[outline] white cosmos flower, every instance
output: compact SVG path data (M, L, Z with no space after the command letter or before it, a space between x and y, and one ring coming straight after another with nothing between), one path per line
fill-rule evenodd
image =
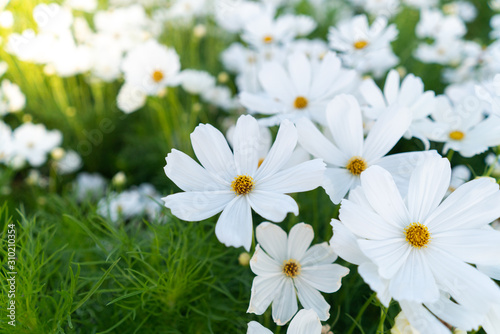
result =
M181 219L189 221L199 221L210 217L222 211L215 228L216 237L227 246L244 247L249 251L253 232L251 209L255 210L261 216L274 222L281 222L289 211L298 214L298 205L290 196L285 194L312 190L320 185L325 167L324 163L319 159L308 161L287 169L282 168L290 159L297 142L297 130L291 122L285 120L281 125L275 142L262 164L259 166L258 150L260 141L259 125L252 116L244 115L238 119L234 135L234 151L232 152L223 134L212 126L207 124L200 124L191 135L193 149L202 166L182 152L174 150L166 157L165 174L185 192L171 195L164 198L165 206L171 209L173 214Z
M47 154L62 143L62 135L60 131L56 130L47 131L44 125L40 124L24 123L13 131L13 138L15 147L14 150L16 156L25 160L33 167L39 167L47 160Z
M333 138L333 142L324 135L308 120L304 118L297 122L297 127L299 134L299 141L302 147L316 157L321 158L328 164L322 186L330 197L333 203L338 203L349 191L359 185L359 178L365 169L372 165L379 165L389 170L397 176L398 184L403 191L414 165L426 154L438 154L434 152L415 152L396 154L384 157L401 138L410 124L411 114L407 108L396 109L392 108L379 117L370 130L366 138L364 139L362 114L357 100L351 95L339 95L328 104L326 117L329 130Z
M396 70L391 70L387 76L383 92L372 79L368 79L364 80L360 87L360 92L368 104L368 107L364 108L365 115L372 119L377 119L387 108L396 104L401 107L406 107L410 109L412 114L412 123L418 120L425 118L437 108L437 100L433 91L424 91L424 85L421 79L411 74L407 75L400 83L400 76ZM408 139L413 136L422 140L428 149L429 143L425 136L417 131L418 130L410 125L410 130L404 135Z
M263 94L254 94L243 91L240 95L240 102L249 110L263 114L276 116L265 120L264 124L269 125L279 124L282 119L296 120L304 116L321 123L325 123L325 107L332 97L339 93L346 92L356 75L353 70L347 70L342 68L340 59L333 53L329 52L319 64L316 60L312 61L304 53L294 53L288 57L286 69L281 63L273 62L263 64L259 74L260 83L264 90Z
M500 116L491 115L485 119L480 108L471 109L466 105L452 106L447 98L443 97L438 100L438 108L431 114L432 120L428 118L422 119L414 123L419 132L423 134L432 141L445 143L443 150L444 153L451 149L458 152L464 157L471 157L485 151L490 147L500 145Z
M292 320L287 330L287 334L322 334L322 328L320 320L314 310L310 310L303 309L298 312ZM248 327L247 334L272 334L272 332L268 329L253 320L252 322L248 323Z
M337 257L333 250L326 242L309 247L314 237L314 231L310 225L302 223L296 224L291 230L288 236L281 228L274 224L264 222L257 227L256 232L258 244L250 263L252 271L257 275L253 280L250 304L247 313L263 314L271 303L273 320L279 325L285 325L298 310L297 297L304 308L313 309L322 321L329 319L330 306L319 292L334 293L341 287L341 279L349 273L349 269L333 263Z
M180 68L180 62L179 57L175 50L160 44L155 40L152 39L138 46L130 51L125 57L122 64L122 69L124 73L125 80L125 84L131 85L143 91L148 95L157 95L159 91L167 86L176 84L177 78Z
M467 263L486 265L500 265L500 232L485 228L492 221L500 216L500 193L498 185L492 179L484 178L471 181L461 186L442 202L450 183L451 168L448 159L429 157L417 166L411 176L406 201L402 198L390 173L378 166L372 166L361 175L361 188L358 202L343 199L340 210L340 220L358 239L358 244L361 250L378 268L378 275L389 281L389 293L395 300L419 303L437 303L442 292L449 294L458 304L484 315L492 305L500 300L500 288L488 277Z

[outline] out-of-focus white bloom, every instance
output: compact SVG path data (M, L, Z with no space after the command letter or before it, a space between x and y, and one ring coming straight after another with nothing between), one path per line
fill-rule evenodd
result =
M1 81L0 90L0 116L13 112L17 112L21 110L25 107L26 102L26 98L18 86L6 79Z
M465 24L459 17L452 15L445 15L438 9L427 9L422 11L420 20L416 27L416 35L420 38L425 38L427 37L439 40L444 40L457 39L463 37L467 31Z
M198 70L186 69L181 72L179 76L179 80L181 85L183 89L192 94L201 94L207 91L215 86L215 79L212 75L207 72Z
M497 14L492 17L490 21L490 25L492 29L492 30L490 33L490 38L495 39L499 39L500 37L500 14Z
M312 241L314 237L314 231L310 225L302 223L296 224L291 230L288 236L281 228L274 224L264 222L257 227L256 236L258 244L250 263L251 270L257 275L253 282L250 303L247 313L263 314L272 302L272 319L279 325L285 325L294 315L298 310L297 296L304 308L313 310L322 321L328 320L330 306L319 292L334 293L341 287L341 279L349 273L349 269L333 263L337 257L333 250L326 242L310 247ZM319 325L319 333L322 327Z
M463 56L464 46L465 42L459 39L440 39L431 44L423 43L419 44L414 54L415 58L425 63L435 63L443 65L455 65L459 64Z
M391 329L391 334L420 334L420 332L413 327L412 327L410 323L403 312L401 312L396 316L394 325Z
M53 130L49 131L41 124L24 123L13 131L13 137L15 145L15 154L28 162L32 167L40 167L47 159L47 154L56 147L61 145L62 139L62 134L57 130Z
M147 96L142 90L133 85L125 84L120 88L117 98L117 105L119 109L128 114L133 112L139 109L144 106L146 102Z
M234 135L234 151L230 149L224 136L212 126L203 124L199 125L191 135L194 152L204 168L182 152L174 150L166 157L165 174L185 192L177 193L163 198L166 207L170 208L175 216L186 221L197 221L206 219L222 211L215 228L216 237L227 246L250 248L253 228L251 212L252 208L263 217L275 222L281 222L289 212L298 213L298 207L294 200L286 194L311 190L319 186L324 169L324 163L318 159L309 161L283 170L283 166L288 162L297 142L297 131L291 122L285 121L281 124L276 140L267 157L260 166L257 152L261 136L257 120L247 114L238 119Z
M359 5L363 7L366 12L372 15L377 16L393 17L399 12L401 8L400 4L400 0L362 0Z
M266 125L279 124L281 120L288 119L295 121L304 116L317 122L325 124L325 107L332 97L340 93L347 92L356 74L353 70L347 70L342 68L340 59L335 54L329 52L320 63L310 61L305 54L297 53L288 56L286 68L277 62L265 63L259 73L260 84L264 89L264 93L256 94L245 92L240 93L240 102L251 111L267 115L272 115L272 117L260 120Z
M350 19L342 21L335 27L330 27L328 38L332 49L354 56L365 55L371 51L377 50L390 47L390 43L397 37L398 31L394 24L388 26L386 17L378 17L370 26L366 15L358 15Z
M206 15L210 6L208 0L175 0L170 3L168 8L157 10L154 15L154 19L165 21L175 21L183 23L187 23L191 22L194 18Z
M236 108L237 104L235 100L232 97L231 91L228 87L224 86L216 86L206 90L206 91L202 92L202 99L207 102L223 109L227 110L231 109Z
M304 15L297 15L288 14L280 16L280 20L289 21L289 26L294 28L294 36L307 36L316 29L317 23L311 17Z
M125 57L122 64L122 69L124 73L125 83L145 92L148 95L155 95L166 86L175 84L176 77L180 70L180 62L179 57L175 50L164 46L160 44L155 40L149 40L130 51Z
M91 174L84 172L78 174L74 186L76 192L77 198L81 201L87 198L91 198L95 199L100 197L104 194L106 186L106 180L101 175L96 173Z
M485 161L486 165L488 166L488 170L491 169L491 174L493 177L500 178L500 156L496 156L495 154L491 153L486 156Z
M443 6L443 12L449 15L456 15L465 22L470 22L474 21L477 16L477 10L475 6L471 3L463 0L455 1L454 2L448 3Z
M408 5L419 9L423 9L435 7L438 3L438 0L402 0L402 2Z
M71 25L73 21L73 16L70 9L66 7L59 5L55 3L51 3L47 4L38 4L33 10L33 17L38 26L38 31L43 34L44 33L50 33L58 36L61 32L65 32L69 30Z
M429 144L427 138L412 125L417 121L425 118L437 108L437 100L433 91L424 91L424 85L421 79L411 74L408 75L401 81L399 74L396 70L391 70L387 77L383 92L372 79L368 79L364 80L360 87L360 93L368 104L364 109L365 114L368 118L375 119L389 107L407 108L411 110L412 118L412 124L405 136L408 139L412 137L416 137L423 141L428 150Z
M75 10L78 10L86 12L94 12L97 8L97 4L98 6L97 0L65 0L65 5L70 7Z
M239 0L215 0L215 18L218 25L227 31L235 33L240 31L250 22L264 15L274 15L274 11L271 7L267 7L261 3L251 1Z
M127 179L125 173L122 171L118 172L113 176L113 177L111 181L114 187L121 187L126 184Z
M289 44L290 53L302 53L306 55L312 61L316 61L319 63L325 57L329 50L328 46L326 42L320 39L297 39Z
M241 38L246 42L258 49L264 49L270 46L277 45L285 45L293 39L297 34L296 28L294 27L295 21L285 17L279 17L275 19L270 15L265 15L254 19L245 25Z
M447 98L443 97L438 100L438 108L431 114L432 120L428 119L421 119L413 125L430 140L438 142L444 142L443 153L446 153L450 149L458 152L465 157L471 157L485 151L490 147L500 145L500 117L495 115L484 118L481 108L472 109L468 109L464 106L453 107Z
M13 141L11 128L6 124L0 120L0 163L8 164L11 158L14 151L14 145Z
M62 158L57 161L55 165L57 170L59 174L68 174L76 172L76 171L82 167L82 160L79 154L72 150L66 151Z
M322 329L321 322L318 316L314 310L308 309L303 309L298 312L292 320L287 330L287 334L322 334ZM247 334L272 334L272 332L258 323L254 321L248 323L248 327Z
M7 29L12 27L14 22L14 17L11 11L0 11L0 26Z
M44 188L49 184L48 179L41 174L39 170L35 169L30 169L32 170L29 170L28 174L25 180L26 183L31 186L36 186Z
M464 165L460 165L453 167L451 174L451 179L449 188L447 192L447 196L453 192L463 184L470 180L471 176L471 172L469 168Z

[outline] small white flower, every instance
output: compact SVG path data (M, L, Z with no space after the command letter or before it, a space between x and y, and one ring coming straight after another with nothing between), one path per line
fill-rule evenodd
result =
M56 168L59 174L69 174L75 172L82 167L82 160L80 156L75 151L71 150L65 152L64 156L59 160L56 163Z
M247 312L258 314L263 314L271 303L273 320L279 325L285 325L298 310L297 296L303 307L314 310L321 320L328 320L330 306L319 292L334 293L341 287L341 279L349 273L349 269L333 263L337 257L331 248L326 242L310 247L314 234L312 226L302 223L296 224L291 230L288 237L284 231L277 225L265 222L259 225L256 230L258 244L250 263L252 271L257 275L253 280L250 304Z
M0 117L8 113L17 112L21 110L25 107L26 102L26 98L20 89L19 86L13 83L6 79L1 81L0 90Z
M394 325L391 329L391 334L420 334L420 332L413 327L412 327L410 323L403 312L401 312L396 316Z
M298 312L292 320L287 330L287 334L322 334L322 328L320 320L317 315L313 310L309 310L303 309ZM258 323L254 321L248 323L248 327L247 334L272 334L272 332Z
M192 94L200 94L205 92L214 87L215 87L215 79L212 75L207 72L198 70L186 69L181 72L179 76L179 80L181 85L183 89Z
M131 85L137 89L141 90L148 95L157 95L161 90L167 86L176 84L177 76L180 69L180 61L178 55L173 48L168 48L160 44L155 40L150 40L132 49L125 57L122 64L122 69L124 73L125 80L125 84Z
M340 60L335 54L330 52L324 58L320 64L307 58L306 54L298 53L289 55L286 68L277 62L271 62L263 65L259 73L260 83L264 90L264 94L254 94L243 91L240 95L240 101L249 110L266 115L275 115L271 118L260 120L266 125L278 124L283 119L297 120L304 116L325 124L325 107L332 97L348 90L355 77L355 71L343 69Z
M320 159L305 162L293 167L283 170L283 166L288 162L297 142L297 131L292 123L284 121L281 125L275 142L266 158L259 167L258 148L260 140L259 124L253 117L246 115L238 119L234 135L234 152L231 151L222 133L210 125L200 124L191 135L193 149L203 168L184 153L174 150L166 157L165 174L185 192L171 195L164 198L165 206L171 209L173 214L182 220L193 221L204 220L222 211L217 223L215 232L219 240L227 246L250 248L253 230L251 208L265 218L275 222L281 222L289 211L298 214L298 204L289 196L284 194L311 190L320 185L325 165Z
M106 184L106 180L101 175L96 173L92 174L84 172L78 174L74 186L77 196L78 200L81 201L88 197L95 198L103 195L105 191Z
M62 139L62 134L57 130L47 131L45 127L41 124L35 125L31 123L26 123L13 130L13 137L15 145L15 154L19 157L27 161L32 167L40 167L47 159L47 154L56 147L60 146Z

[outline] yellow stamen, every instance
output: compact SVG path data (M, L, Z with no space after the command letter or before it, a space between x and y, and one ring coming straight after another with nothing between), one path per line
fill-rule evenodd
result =
M292 278L296 277L300 274L301 266L299 262L293 259L289 259L288 261L284 261L282 269L283 273L288 277Z
M465 136L465 134L461 131L456 130L449 133L449 137L450 139L459 141L463 139Z
M420 248L424 247L430 242L431 236L430 231L429 233L428 227L420 223L412 223L403 230L405 231L406 241L411 245L416 248Z
M164 76L163 72L162 72L158 70L157 70L153 72L152 76L153 80L157 83L161 81L164 77Z
M263 37L263 41L265 44L269 44L273 42L273 37L271 35L267 35Z
M353 45L355 49L359 50L363 49L369 45L368 41L364 40L358 40L360 41L356 41Z
M356 156L351 158L346 166L346 169L352 174L358 176L368 167L368 165L364 159Z
M297 109L303 109L307 107L308 106L308 102L307 98L306 98L302 96L298 96L295 100L294 103L294 107Z
M247 175L237 175L239 176L235 177L231 184L232 190L238 195L245 195L249 193L253 190L255 184L253 178Z
M260 158L258 162L258 167L260 167L264 161L264 158Z

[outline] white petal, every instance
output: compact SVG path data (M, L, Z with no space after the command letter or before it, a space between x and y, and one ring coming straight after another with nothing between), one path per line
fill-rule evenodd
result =
M325 167L325 163L320 159L316 159L314 160L306 161L294 166L278 172L271 177L265 179L256 184L255 190L259 190L280 193L292 193L308 191L316 188L322 184Z
M389 285L389 289L391 294L395 300L406 300L424 303L425 302L436 302L440 296L436 281L425 259L426 249L412 249L402 266L391 279Z
M369 79L364 80L361 84L359 88L360 92L363 97L371 107L380 108L386 108L386 103L384 97L381 90L376 84L373 79L369 78Z
M448 159L444 158L432 157L427 159L414 170L410 179L408 194L408 209L412 222L422 222L426 219L428 215L436 209L442 200L449 188L451 177L451 167Z
M191 138L193 149L198 159L205 168L210 172L221 177L224 180L230 181L235 175L234 157L223 134L219 130L208 124L199 124L191 135Z
M327 106L327 122L337 147L342 151L350 158L356 156L361 156L363 152L363 141L364 137L363 132L363 125L361 111L357 100L351 95L342 94L335 97Z
M271 331L255 321L252 321L248 323L248 325L247 334L273 334L272 331Z
M391 70L388 75L386 79L386 82L384 88L384 94L388 104L392 104L396 101L399 94L400 77L398 72L395 70Z
M300 53L296 52L288 57L288 69L290 76L292 82L296 89L296 93L300 96L307 97L309 90L311 79L311 65L304 53Z
M453 299L459 303L479 312L487 312L491 303L497 303L500 299L500 289L496 283L475 268L436 248L427 254L427 258L440 288L450 294Z
M291 83L289 75L286 72L282 65L276 62L269 63L264 63L259 73L259 79L262 86L268 95L270 95L272 98L276 98L282 102L291 102L292 96L296 95L295 94L295 89Z
M408 192L409 183L410 177L416 167L428 157L432 156L441 157L435 150L430 151L423 151L400 153L386 156L375 162L372 163L381 167L387 170L392 176L403 198L405 197Z
M283 283L274 298L272 308L272 312L273 320L280 326L285 324L291 319L298 309L297 298L294 285L291 278L284 278Z
M279 113L284 111L284 104L270 97L254 94L247 92L241 92L239 95L239 102L251 112L256 112L267 115L271 115Z
M300 277L310 285L314 288L320 291L328 293L332 293L338 291L341 286L341 279L349 273L349 269L343 266L336 264L323 264L321 265L315 265L303 266L300 273Z
M321 293L312 287L305 281L300 277L298 277L293 280L297 289L297 294L301 304L304 308L313 310L317 313L320 320L325 321L330 317L329 310L330 310L330 306L325 300Z
M435 315L447 323L462 330L470 331L477 330L484 317L484 314L479 313L458 304L449 299L448 296L442 295L438 301L434 303L426 303L425 306Z
M248 201L255 212L256 212L264 218L275 222L279 222L283 221L288 213L291 212L298 216L298 206L294 199L288 195L283 194L254 190L248 196Z
M404 238L404 229L402 228L396 227L387 222L369 208L364 207L349 200L344 199L341 203L339 218L348 229L357 236L363 238L375 240L383 240L393 238Z
M231 201L223 211L216 224L215 233L219 241L227 246L239 247L243 246L248 251L249 251L252 241L253 226L250 206L243 196L238 196Z
M350 173L347 169L339 168L327 168L324 173L323 187L333 203L338 204L355 185L359 183L358 178Z
M172 152L167 155L166 160L167 165L164 168L165 174L180 188L185 191L200 191L221 190L224 188L222 184L215 182L209 173L191 158L187 155L177 150L173 149Z
M250 261L250 266L253 273L259 276L267 276L265 277L276 275L282 275L281 263L276 260L272 258L263 251L259 244L257 245L254 253Z
M330 244L334 251L343 259L348 262L358 265L370 261L364 254L358 246L357 239L351 231L343 224L339 221L333 218L331 223L333 227L333 235L330 241Z
M170 209L175 216L183 220L190 221L198 221L206 219L220 212L234 199L235 195L232 191L207 191L205 192L189 192L173 194L162 198L166 207Z
M247 313L254 313L258 315L263 314L271 303L276 297L280 292L282 288L285 281L285 276L274 276L268 277L258 276L254 278L252 285L250 302Z
M384 306L389 307L390 302L392 297L389 291L389 283L390 281L381 277L378 272L378 267L374 263L370 262L363 262L358 268L358 272L365 282L369 285L371 289L377 293L377 297Z
M364 254L374 262L378 266L380 275L386 279L391 279L403 265L406 261L410 252L410 247L402 237L401 239L379 240L358 240L359 245Z
M361 174L361 184L366 197L375 211L386 221L397 227L403 228L407 226L410 222L409 214L393 179L389 172L378 166L372 166Z
M251 115L243 115L238 118L234 133L234 159L236 166L237 175L242 175L247 174L253 176L257 168L259 158L258 153L260 134L258 122Z
M287 260L287 235L285 231L277 225L266 222L262 222L256 229L256 237L257 241L268 254L279 263L283 263L283 261Z
M310 245L314 237L314 232L312 226L308 224L302 223L298 223L290 230L288 238L288 246L287 255L289 259L300 260L303 256Z
M498 185L490 179L484 178L480 178L466 183L461 186L446 198L441 204L426 220L426 225L435 233L446 231L452 229L464 229L481 227L486 225L493 221L500 216L500 193Z
M490 277L496 280L500 281L500 265L491 266L477 265L477 269L485 274Z
M257 180L263 180L267 177L270 177L283 167L288 162L297 143L297 131L293 123L285 119L281 124L275 141L267 156L257 171L254 178Z
M412 326L422 334L426 333L439 334L450 334L450 330L444 325L433 315L420 303L413 302L407 301L400 301L399 303L402 309L402 310Z
M432 234L432 243L441 249L466 262L475 264L488 265L500 265L500 232L492 229L463 229L459 230L453 230Z
M343 167L347 165L349 158L323 135L310 120L306 118L301 118L296 124L298 133L299 143L303 148L314 156L321 159L330 164Z
M393 107L382 114L377 120L371 129L364 143L363 156L370 164L374 160L378 159L387 154L396 144L401 138L410 126L411 120L411 111L407 108L401 108Z
M303 256L299 261L302 266L314 265L325 264L333 263L337 258L337 254L335 254L334 250L329 246L327 242L322 242L324 243L314 245L307 250Z
M300 310L292 320L287 331L287 334L321 334L322 326L320 320L318 316L314 310L308 310L302 309L304 310Z

